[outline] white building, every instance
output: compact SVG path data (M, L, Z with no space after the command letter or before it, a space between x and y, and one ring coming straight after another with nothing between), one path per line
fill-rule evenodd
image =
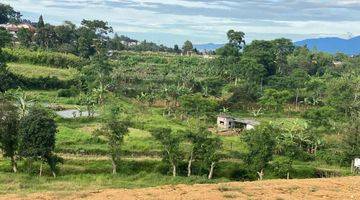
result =
M232 129L238 129L247 130L251 130L256 128L256 126L260 125L260 122L257 121L252 119L242 119L236 118L226 115L219 115L217 118L217 123L218 129L224 131Z

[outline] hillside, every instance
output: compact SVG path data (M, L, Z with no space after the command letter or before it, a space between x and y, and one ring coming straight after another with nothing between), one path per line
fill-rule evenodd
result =
M324 38L312 39L307 39L302 41L296 42L294 43L298 46L302 46L306 45L310 49L318 49L316 50L334 54L338 52L340 52L344 53L348 55L356 55L360 53L360 36L349 39L343 39L335 37Z
M94 200L111 199L119 199L119 197L129 200L136 199L156 199L160 200L179 199L204 199L208 200L229 199L360 199L360 177L347 177L345 178L317 179L293 180L277 180L250 182L237 182L206 185L194 185L190 186L186 185L166 186L153 188L137 189L126 190L128 189L112 189L92 191L73 192L65 195L62 193L37 193L24 196L8 195L0 198L1 200L28 199L90 199Z

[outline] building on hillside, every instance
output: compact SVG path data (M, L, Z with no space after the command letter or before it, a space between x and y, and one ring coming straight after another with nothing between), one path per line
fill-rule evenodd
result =
M18 31L23 28L28 30L34 33L36 32L36 28L33 26L29 24L24 23L22 24L1 24L0 27L4 28L8 31L9 31L16 39Z
M128 40L123 40L120 42L124 45L129 47L139 45L140 44L139 41L131 39L126 39Z
M250 130L255 129L256 126L260 125L260 122L257 121L252 119L242 119L236 118L226 115L219 115L217 118L217 122L218 130L224 131L233 129Z
M360 171L360 158L355 158L354 163L355 170L356 169Z

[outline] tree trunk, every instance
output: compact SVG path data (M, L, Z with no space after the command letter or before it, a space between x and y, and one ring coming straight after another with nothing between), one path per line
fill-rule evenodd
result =
M112 159L112 165L113 171L112 169L112 174L116 174L117 172L117 167L116 163L112 157L111 161Z
M259 180L263 180L264 173L262 168L260 172L257 172L258 176L259 176Z
M354 160L352 158L351 165L351 173L354 173L355 169L354 171Z
M210 169L209 176L208 174L208 179L212 179L215 165L217 163L213 162L212 163Z
M287 180L291 179L290 178L290 174L291 173L287 172Z
M296 92L296 108L298 111L298 104L299 94L299 90L297 87Z
M16 156L12 156L11 159L11 163L13 170L14 173L17 173L17 165L15 157Z
M53 170L52 173L52 174L54 178L56 178L56 174Z
M43 168L43 163L41 162L39 171L39 175L41 178L42 174Z
M177 172L176 171L176 166L173 162L172 165L173 170L172 171L173 177L176 177Z
M191 175L191 170L193 159L193 152L191 152L191 153L188 164L188 172L187 176L190 177Z

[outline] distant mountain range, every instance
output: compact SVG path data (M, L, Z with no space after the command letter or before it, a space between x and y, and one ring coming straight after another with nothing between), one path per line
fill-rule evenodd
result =
M312 39L307 39L302 41L296 42L295 43L296 45L301 46L308 45L306 46L310 49L317 49L318 51L322 51L334 54L338 52L341 52L350 55L355 55L360 54L360 36L349 39L343 39L335 37L324 38Z
M315 49L319 51L327 52L333 54L340 52L344 53L348 55L356 55L360 54L360 36L359 36L349 39L343 39L335 37L322 38L308 39L296 42L294 44L298 46L302 46L306 45L310 50ZM209 43L205 44L202 44L194 45L194 48L198 49L200 51L206 51L204 50L210 51L215 50L219 48L224 46L224 44L220 44Z
M194 45L194 49L195 48L200 51L202 52L205 51L213 51L224 46L224 44L216 44L212 43L208 43L206 44L200 44Z

